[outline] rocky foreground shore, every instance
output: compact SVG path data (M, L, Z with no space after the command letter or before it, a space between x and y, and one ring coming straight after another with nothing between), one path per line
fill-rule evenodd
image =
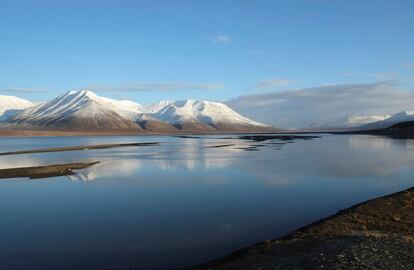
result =
M382 269L386 270L401 269L414 269L414 187L404 191L362 203L341 211L332 216L309 225L296 231L289 235L280 239L259 244L243 249L223 258L198 266L186 268L195 270L218 269L222 270L233 269L272 270L281 269L285 270L314 269Z

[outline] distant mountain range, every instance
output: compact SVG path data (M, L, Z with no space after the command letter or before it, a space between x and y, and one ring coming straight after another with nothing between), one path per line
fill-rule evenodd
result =
M371 115L362 114L358 115L347 115L335 121L334 121L318 126L318 128L353 128L362 126L366 124L372 123L384 120L390 117L392 115L387 114L379 115Z
M348 115L343 118L336 121L325 124L313 129L326 130L362 130L360 131L369 130L373 130L386 129L391 127L397 124L412 121L414 121L414 111L402 111L395 114L373 115Z
M174 133L185 132L207 133L222 132L275 132L277 128L254 121L242 116L223 103L192 100L183 100L179 101L165 100L146 106L127 100L120 101L100 96L87 90L69 91L46 102L36 104L17 97L0 95L0 129L59 131L78 131L141 132ZM321 125L315 125L307 130L374 130L388 128L396 124L409 121L414 121L414 111L404 111L396 114L372 115L347 115L340 119Z
M149 106L144 106L131 101L125 100L120 101L99 96L87 90L69 91L47 102L36 104L16 97L0 96L0 120L3 128L14 129L39 130L84 131L126 131L171 133L178 132L252 132L275 131L273 127L254 121L242 116L231 109L225 104L214 102L190 100L174 101L165 100Z
M372 130L385 129L391 127L396 124L410 121L414 121L414 111L404 111L394 114L372 115L360 114L362 115L347 115L340 119L321 125L314 125L304 130L333 131L338 131L342 130L346 131L359 130Z
M404 111L397 113L387 118L380 121L369 123L360 127L360 128L364 130L381 129L388 128L397 124L405 122L414 121L414 111Z

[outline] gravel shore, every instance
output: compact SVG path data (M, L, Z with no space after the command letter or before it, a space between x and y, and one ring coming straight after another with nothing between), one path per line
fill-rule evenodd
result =
M313 269L382 269L386 270L401 269L414 269L414 187L407 190L372 200L359 204L345 210L341 210L337 214L304 227L280 239L258 244L235 252L225 257L202 265L186 268L203 270L210 269L228 270L233 269L271 270L282 269L286 270Z

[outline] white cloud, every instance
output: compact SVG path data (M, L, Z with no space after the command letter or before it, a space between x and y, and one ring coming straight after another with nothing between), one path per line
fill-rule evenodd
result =
M195 83L183 82L163 83L154 83L129 83L109 85L91 85L84 88L95 90L93 91L110 91L133 92L143 92L166 91L177 91L200 90L215 90L223 88L223 85L215 83Z
M370 74L371 76L372 77L377 78L383 80L389 80L398 78L398 74L394 72L390 72L388 73L374 73Z
M221 34L220 35L216 35L211 39L216 43L223 44L227 44L231 43L233 39L231 39L233 38L227 35Z
M390 81L370 84L357 84L324 86L312 88L295 90L275 91L269 93L243 96L225 102L231 107L242 114L255 120L286 128L300 128L307 127L311 125L320 125L337 120L349 114L390 114L405 110L414 109L414 91L408 91L397 88L394 82Z
M284 79L268 79L260 82L255 86L251 89L255 90L259 90L268 89L276 87L285 86L294 83L295 81Z

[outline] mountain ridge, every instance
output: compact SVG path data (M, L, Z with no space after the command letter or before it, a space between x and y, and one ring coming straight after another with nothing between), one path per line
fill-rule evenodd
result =
M176 101L166 100L147 106L142 105L128 100L116 100L99 96L88 90L68 91L46 102L22 109L7 119L8 128L25 129L67 130L74 131L92 131L105 130L109 131L126 130L133 130L139 132L159 132L164 133L187 132L226 132L235 131L239 132L248 131L269 131L274 129L270 126L254 121L240 115L222 103L205 101L189 100L182 100Z

